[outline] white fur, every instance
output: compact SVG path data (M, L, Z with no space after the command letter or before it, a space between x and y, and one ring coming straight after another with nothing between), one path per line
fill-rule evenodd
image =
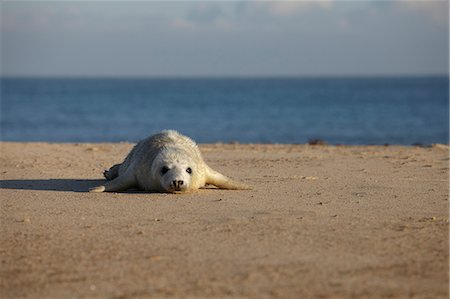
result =
M141 141L134 147L125 159L123 163L114 165L108 170L104 174L109 181L103 185L91 189L92 192L117 191L123 191L132 188L136 188L147 191L160 192L189 192L203 187L207 184L211 184L224 189L248 189L248 186L234 181L223 175L213 170L205 163L199 150L195 142L191 139L173 130L166 130Z

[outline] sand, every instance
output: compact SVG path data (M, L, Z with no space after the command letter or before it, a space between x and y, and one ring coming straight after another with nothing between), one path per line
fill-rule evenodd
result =
M200 146L206 161L217 170L253 186L254 190L236 191L207 189L191 194L151 194L139 192L115 193L87 193L88 188L97 185L102 179L102 170L122 160L133 144L59 144L2 142L1 147L1 270L1 298L316 298L448 298L449 261L448 232L448 177L449 157L448 146L439 145L428 148L392 146L342 146L214 144Z

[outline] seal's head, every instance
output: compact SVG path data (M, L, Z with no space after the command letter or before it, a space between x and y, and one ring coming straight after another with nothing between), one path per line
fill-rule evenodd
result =
M155 159L152 166L153 175L158 179L162 191L174 193L183 192L187 192L198 187L194 182L198 172L197 163L190 156L183 152L174 150L164 150Z

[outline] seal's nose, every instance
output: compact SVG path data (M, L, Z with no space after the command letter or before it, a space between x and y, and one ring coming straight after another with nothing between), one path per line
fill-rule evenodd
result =
M184 181L182 180L175 180L173 181L172 182L172 186L176 189L180 189L181 187L184 183Z

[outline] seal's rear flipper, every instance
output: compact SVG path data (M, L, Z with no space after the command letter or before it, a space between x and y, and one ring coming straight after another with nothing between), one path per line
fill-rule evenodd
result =
M251 187L245 184L238 182L234 181L231 179L214 170L207 166L206 173L206 184L210 184L215 186L221 189L240 190L249 190L252 188Z
M107 182L103 185L92 188L88 191L93 192L109 192L124 191L128 189L132 188L136 186L136 182L134 178L134 176L125 174Z
M105 170L104 173L103 172L105 178L109 181L115 179L119 174L119 169L121 165L122 164L116 164L109 169L110 170Z

